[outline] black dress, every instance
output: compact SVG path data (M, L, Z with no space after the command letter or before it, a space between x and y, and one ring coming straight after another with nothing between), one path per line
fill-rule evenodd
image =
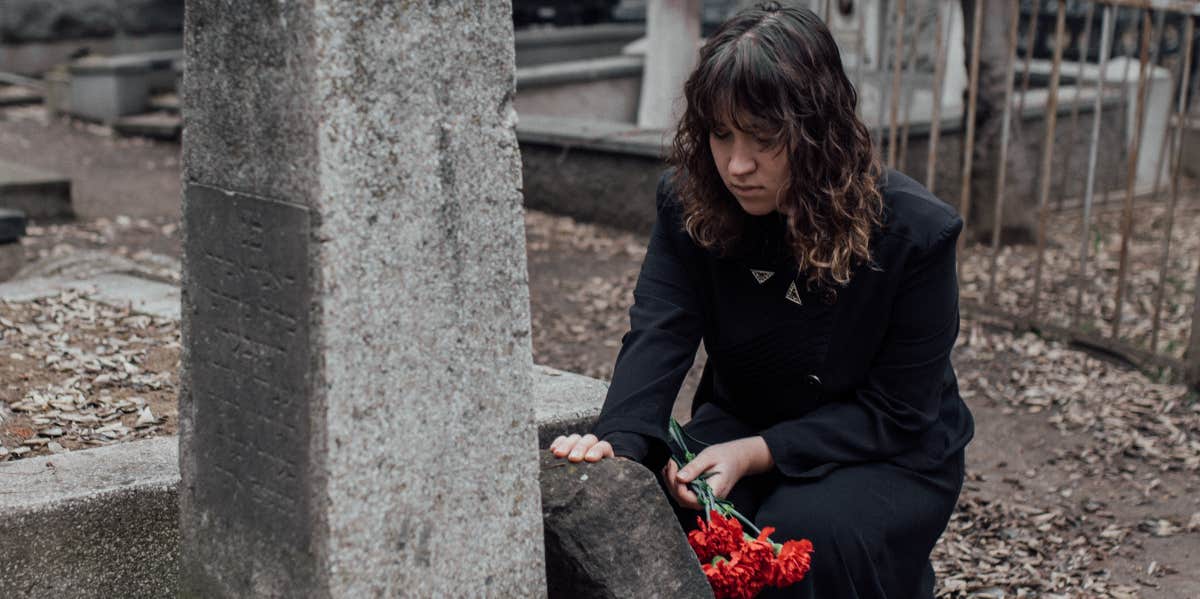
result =
M657 473L667 459L666 428L674 400L702 339L709 356L685 431L705 443L716 443L761 434L776 464L772 471L741 480L729 494L736 506L758 524L776 527L775 540L806 537L814 543L813 568L804 582L784 590L763 592L763 597L933 597L933 575L928 556L949 519L963 482L964 449L973 434L973 419L959 395L949 356L959 329L955 245L963 223L954 210L905 175L889 170L880 184L884 199L883 226L872 235L873 263L856 267L850 283L832 292L808 289L784 243L785 223L780 215L745 216L741 243L721 257L700 247L685 233L669 173L661 178L656 198L658 216L635 290L630 331L625 335L605 404L592 432L613 444L616 454L638 460ZM676 508L684 526L694 526L696 513Z

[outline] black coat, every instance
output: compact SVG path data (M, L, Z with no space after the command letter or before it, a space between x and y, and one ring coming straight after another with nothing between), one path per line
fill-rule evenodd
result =
M973 434L973 418L960 396L950 358L959 324L955 253L962 220L953 209L908 176L889 170L880 185L884 200L883 226L872 235L873 264L858 265L849 284L832 293L809 290L782 240L785 223L779 214L745 218L746 230L736 249L721 257L697 245L682 228L681 207L665 173L656 192L657 218L634 293L630 329L623 339L606 400L593 432L612 443L617 454L638 460L655 470L666 460L665 432L674 400L702 339L709 357L693 406L712 402L758 431L764 438L780 473L788 477L818 478L840 465L884 461L915 470L937 469L966 446ZM774 273L761 284L751 269ZM785 297L794 282L798 303Z

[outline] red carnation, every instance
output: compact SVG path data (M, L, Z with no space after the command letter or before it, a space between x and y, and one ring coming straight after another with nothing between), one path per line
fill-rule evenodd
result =
M741 524L736 518L726 518L714 510L710 514L710 522L707 523L697 516L698 528L688 533L688 540L701 562L708 562L717 556L729 556L735 551L742 547L744 534Z
M719 556L714 559L711 564L703 564L703 570L713 590L715 597L719 599L751 599L762 589L761 584L754 584L755 571L743 559L740 551L735 551L729 559Z
M770 585L777 587L786 587L803 579L809 570L811 562L811 555L813 547L810 541L806 539L797 541L789 540L784 543L775 561L775 566L771 576Z

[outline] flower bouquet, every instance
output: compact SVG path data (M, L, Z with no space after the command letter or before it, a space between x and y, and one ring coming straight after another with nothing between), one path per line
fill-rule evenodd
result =
M717 497L705 480L716 472L706 472L688 484L704 509L704 519L697 517L698 529L688 532L688 541L695 552L717 599L748 599L756 596L766 586L785 587L802 580L809 570L813 548L809 539L789 540L781 544L773 542L769 537L775 528L767 526L760 530L751 522L736 510L730 501ZM680 469L694 458L695 454L688 449L687 437L676 420L672 417L669 424L669 435L672 442L671 458ZM752 532L747 533L743 525Z

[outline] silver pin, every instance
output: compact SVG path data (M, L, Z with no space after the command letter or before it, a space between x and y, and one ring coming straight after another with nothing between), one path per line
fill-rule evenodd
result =
M789 286L785 297L790 301L798 305L803 306L803 303L796 286L795 281L793 281Z
M750 271L756 280L759 284L763 284L775 274L773 271L764 270L750 269Z

